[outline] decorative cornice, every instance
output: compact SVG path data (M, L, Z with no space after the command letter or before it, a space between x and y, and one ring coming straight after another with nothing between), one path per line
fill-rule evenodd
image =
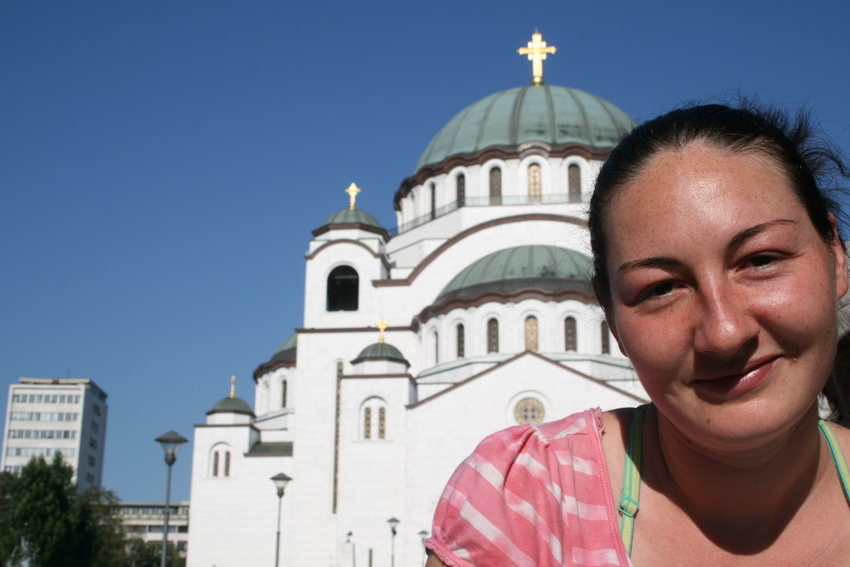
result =
M336 240L328 241L312 252L304 255L307 260L312 260L320 252L331 246L339 244L351 244L359 246L368 251L372 256L381 260L386 270L389 270L390 266L386 258L383 254L377 253L360 241L352 239L340 239Z
M519 146L492 146L473 153L457 154L450 156L441 162L423 166L413 175L403 180L394 197L394 207L397 212L401 210L400 201L407 196L413 187L424 184L428 179L446 173L459 166L467 167L474 165L482 164L491 159L500 159L506 161L510 159L523 159L530 148L530 144L523 144ZM540 150L542 146L534 145L537 154L552 157L566 157L576 155L588 160L595 160L604 161L610 152L611 148L603 149L590 147L583 144L571 143L552 147L546 152Z
M593 377L568 366L561 364L533 351L526 350L479 373L454 384L422 400L406 406L406 409L414 409L465 385L518 359L523 356L530 355L556 366L564 371L571 372L582 378L613 391L626 396L640 403L648 403L648 401L599 379Z
M459 233L445 242L428 255L424 260L417 265L407 278L396 280L373 280L372 284L376 287L386 287L409 286L425 268L449 248L475 233L487 229L506 224L535 221L549 221L573 224L583 228L587 228L587 221L578 218L546 213L532 213L528 214L497 218L471 227Z
M358 332L375 332L379 331L376 327L369 326L365 327L328 328L297 328L296 332L300 334L327 333ZM408 326L387 326L384 332L397 331L408 331L413 330Z
M253 373L253 377L256 384L260 377L268 373L270 373L280 368L289 368L296 367L297 363L297 356L293 358L286 358L272 359L269 361L258 366Z

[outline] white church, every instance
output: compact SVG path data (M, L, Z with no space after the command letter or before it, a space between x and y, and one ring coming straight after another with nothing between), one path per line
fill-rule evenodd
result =
M268 361L256 368L253 405L231 394L214 405L194 431L188 567L238 567L276 564L289 567L416 567L424 564L422 541L429 534L431 517L442 490L454 469L487 434L521 423L538 423L596 406L606 409L641 404L646 397L627 359L619 353L592 290L586 208L598 169L617 139L634 125L631 119L613 104L578 89L544 84L541 61L554 50L536 32L520 53L533 61L533 84L495 93L463 109L431 139L411 176L403 180L393 198L399 228L389 231L355 203L359 189L353 184L347 189L349 206L334 213L312 233L307 252L303 323ZM280 499L271 478L281 472L292 478Z

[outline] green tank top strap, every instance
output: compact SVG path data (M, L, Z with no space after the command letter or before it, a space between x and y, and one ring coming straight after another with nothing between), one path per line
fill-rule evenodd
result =
M626 551L630 556L634 529L634 520L639 508L639 501L641 480L640 476L642 455L643 425L646 412L648 405L643 405L635 408L629 429L624 470L621 496L618 507L621 515L620 531Z
M850 503L850 470L837 438L829 426L824 420L820 420L818 426L827 444L831 456L834 463L848 503Z
M639 509L639 499L640 495L643 428L647 406L643 405L635 409L629 429L624 470L621 496L618 507L621 517L620 531L627 554L631 555L635 517ZM820 420L818 424L819 429L826 442L840 480L846 499L850 504L850 469L836 436L824 420Z

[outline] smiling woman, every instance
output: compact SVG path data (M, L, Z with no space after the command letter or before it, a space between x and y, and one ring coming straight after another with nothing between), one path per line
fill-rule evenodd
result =
M548 424L519 426L488 438L455 472L437 507L432 538L428 540L429 566L542 565L845 565L850 557L850 476L844 454L850 452L850 430L818 420L818 396L826 393L835 420L846 418L849 365L836 358L838 300L848 292L848 272L833 201L826 196L830 174L844 175L843 164L827 144L816 144L804 114L792 120L775 111L708 105L674 111L636 128L615 148L599 175L591 204L589 225L594 256L596 289L612 334L631 361L652 403L638 410L590 411Z

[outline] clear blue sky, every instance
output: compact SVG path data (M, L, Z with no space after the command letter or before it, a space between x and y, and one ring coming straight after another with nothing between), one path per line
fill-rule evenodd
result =
M457 111L490 93L529 83L530 63L515 53L538 25L546 40L560 50L545 63L546 82L585 89L614 103L639 121L682 102L738 92L759 95L763 100L810 107L846 153L850 150L850 3L833 1L547 1L314 2L126 1L42 2L1 0L0 11L0 384L5 388L19 377L90 377L110 394L104 483L126 501L163 501L166 469L155 437L173 428L189 439L209 408L228 393L230 374L237 374L237 394L253 404L252 373L302 321L303 254L312 230L348 202L343 190L354 180L363 190L358 203L389 228L395 226L391 197L433 136ZM173 499L189 499L191 444L175 464Z

